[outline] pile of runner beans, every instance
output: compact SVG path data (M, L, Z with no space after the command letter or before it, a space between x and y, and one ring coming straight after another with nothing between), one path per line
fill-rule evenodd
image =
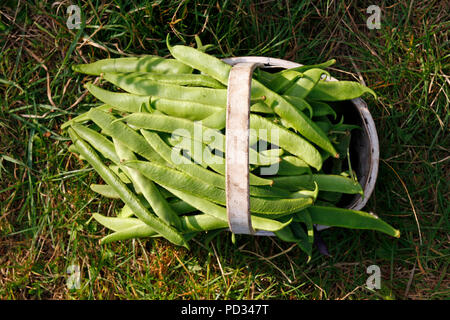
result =
M91 185L91 189L103 196L123 201L123 206L114 218L94 213L94 219L113 232L101 239L102 243L141 237L163 237L174 244L189 247L187 242L200 232L228 230L225 187L225 133L228 76L232 66L205 52L205 46L192 47L167 44L173 58L146 56L99 60L93 63L73 66L74 71L100 77L120 89L112 92L88 82L85 86L93 96L103 103L63 124L72 140L70 150L88 163L102 179L103 183ZM333 106L334 102L354 99L366 93L375 94L372 90L356 82L344 81L323 81L329 74L323 69L335 63L331 60L321 64L304 66L272 73L262 70L255 70L251 86L250 141L250 210L253 229L273 232L281 240L296 243L310 258L314 239L314 224L381 231L391 236L400 237L398 231L375 215L364 212L336 207L343 194L364 194L349 161L349 145L352 130L360 130L358 126L346 124ZM325 171L324 162L331 163Z

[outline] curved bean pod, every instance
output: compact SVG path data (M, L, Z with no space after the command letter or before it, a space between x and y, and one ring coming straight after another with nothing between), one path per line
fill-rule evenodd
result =
M281 161L279 165L279 169L277 173L277 175L289 175L287 176L297 175L310 174L312 173L310 168L309 167L306 162L299 158L294 156L283 156Z
M113 143L104 136L96 131L77 123L73 123L71 127L81 138L85 140L90 144L106 158L112 160L115 164L119 164L120 160L115 151Z
M119 73L105 73L104 78L108 81L128 92L134 94L148 96L153 96L170 99L185 101L189 101L211 105L226 107L227 89L217 89L194 87L187 87L161 83L136 76L126 75Z
M313 115L314 117L318 117L332 115L335 120L337 117L337 115L334 109L328 104L323 102L311 100L307 100L308 104L309 103L313 109Z
M108 185L96 184L91 184L90 187L90 189L99 194L105 197L115 199L120 199L120 195L115 191L115 189Z
M90 120L89 117L88 112L84 112L86 113L81 114L74 118L67 121L61 125L61 129L65 129L70 126L74 123L81 123L86 122ZM111 106L107 105L108 104L104 104L96 108L96 109L106 111L111 109Z
M90 119L96 123L107 134L123 143L134 152L149 160L164 163L164 160L160 157L156 151L151 148L143 137L137 133L121 121L113 122L118 119L111 114L95 109L91 109L89 112Z
M158 189L153 182L144 177L139 171L125 167L124 171L128 174L134 185L136 185L136 189L139 190L150 205L156 215L168 224L177 227L181 226L178 216L175 212L169 205L165 199L160 193ZM114 139L114 145L121 162L129 160L135 160L137 159L133 152L128 149L125 145L116 139Z
M157 131L171 133L175 132L183 137L192 138L197 141L208 144L212 148L224 152L225 150L225 136L220 131L213 129L204 127L200 122L193 122L189 120L162 115L143 113L134 113L123 118L127 123L137 128ZM269 158L262 155L251 148L249 150L249 160L251 164L264 165L270 165L281 161L278 157ZM181 127L184 130L180 130Z
M197 209L191 206L185 202L181 200L177 199L176 201L170 202L169 203L170 207L179 215L188 214L197 211ZM129 206L125 205L124 205L119 212L117 216L123 218L130 217L134 215L133 211ZM163 197L165 192L169 193L170 192L163 188L160 189L158 188L159 191ZM143 205L148 209L152 209L150 205L147 201L143 201Z
M177 190L205 198L207 200L223 205L225 205L226 201L225 191L194 177L189 176L184 173L155 163L139 161L128 161L123 164L128 167L135 168L148 178L167 189L173 193L171 189ZM263 214L278 215L285 215L299 210L309 206L314 202L312 198L279 199L250 197L250 208L252 212Z
M112 92L98 87L91 83L87 83L85 86L91 94L104 103L108 105L117 110L124 112L142 112L142 105L149 107L150 103L150 96L135 95L127 93L119 92Z
M182 86L191 86L213 88L218 89L222 89L226 88L225 86L213 78L209 76L200 74L162 74L154 73L134 72L127 75L133 76L137 76L141 78L159 82L164 83L177 85Z
M212 216L216 217L216 218L228 223L228 219L226 209L223 207L213 203L207 200L181 191L166 187L168 190L184 201L195 207L200 211ZM274 232L283 228L291 222L292 218L283 223L276 220L269 219L252 215L251 218L252 226L256 229Z
M276 92L280 94L282 94L296 81L304 75L302 73L294 70L288 69L285 72L277 74L275 78L268 84L267 83L267 87Z
M260 102L253 103L250 108L251 113L252 112L255 112L267 114L272 114L275 112L268 106L264 102L258 101Z
M216 155L211 152L208 146L202 144L201 154L204 157L196 157L196 153L193 148L195 143L192 139L185 137L181 137L180 139L169 138L168 141L171 146L187 151L192 159L196 162L202 164L203 158L207 159L208 166L216 172L222 175L225 175L225 159ZM249 172L249 184L252 185L259 186L272 185L273 181L269 179L263 178Z
M160 111L168 115L180 118L184 118L190 120L202 120L211 116L225 109L221 107L189 101L185 101L170 99L155 97L151 97L151 106L155 109Z
M308 110L310 118L314 117L313 116L313 110L311 106L306 100L293 96L283 95L283 96L289 103L300 111L303 112L304 110Z
M102 216L98 214L94 214L94 217L98 222L116 232L113 233L101 239L101 244L108 243L114 241L158 236L158 234L144 223L138 219L132 218L114 218ZM181 217L181 229L185 232L192 232L214 230L227 228L228 226L226 222L209 215L203 214L199 214L197 215Z
M188 248L187 243L179 232L156 217L151 215L138 199L114 173L106 166L101 161L101 160L91 147L77 135L75 131L70 128L68 130L72 140L80 152L108 185L112 186L124 202L131 207L136 215L144 222L157 232L164 236L166 239L175 244L184 246Z
M327 191L344 193L351 194L363 194L363 191L361 185L349 178L343 176L337 175L314 174L310 175L291 176L277 177L273 177L274 185L280 188L284 188L291 191L295 191L302 188L310 189L314 188L314 182L317 183L320 191Z
M319 64L307 65L305 65L293 68L282 70L280 72L273 74L276 76L280 74L282 74L289 71L304 72L310 69L315 68L323 69L328 67L336 63L336 61L335 59L331 59L327 61Z
M361 96L365 93L370 93L373 97L377 98L376 93L371 89L359 83L351 81L319 81L315 87L311 91L308 96L308 99L312 100L327 101L340 101L349 100L357 98Z
M202 120L202 125L206 127L218 130L223 130L226 126L226 110L221 110L203 119Z
M147 56L109 59L104 59L88 64L81 64L72 66L72 69L77 72L92 75L100 75L101 73L114 72L154 72L164 74L179 74L190 73L192 72L192 68L174 59L167 59L157 56L145 55Z
M314 87L318 82L321 78L323 74L329 76L329 73L321 69L316 68L312 68L304 72L302 77L293 83L290 87L285 90L283 94L291 96L295 96L303 99L307 97L309 93Z
M379 218L371 214L365 212L347 209L324 206L312 206L307 209L314 224L357 229L367 229L379 231L398 238L400 235L400 231L394 228ZM304 220L303 211L296 214L297 219Z
M211 76L226 86L228 83L228 79L231 66L217 58L201 51L187 46L178 45L170 46L167 36L167 46L171 54L175 59L184 63L202 72Z
M250 114L250 128L255 129L254 133L258 134L259 130L263 130L268 134L264 139L271 143L275 143L283 149L300 158L310 165L320 171L322 164L322 158L317 149L313 147L310 143L298 135L270 121L265 118L255 114ZM276 135L274 136L275 131L276 131ZM275 136L278 139L274 139Z

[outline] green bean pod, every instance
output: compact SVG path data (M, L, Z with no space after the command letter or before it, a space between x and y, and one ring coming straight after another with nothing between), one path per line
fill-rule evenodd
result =
M116 199L120 199L120 195L116 192L114 188L108 185L98 184L91 184L90 187L90 189L99 194L107 198Z
M87 83L85 86L91 94L104 103L119 111L126 112L143 112L143 105L148 108L150 105L150 96L135 95L127 93L119 92L112 92L98 87L91 83Z
M170 116L178 117L179 118L183 118L194 121L198 120L202 120L224 110L224 108L213 105L209 105L190 101L185 101L170 99L155 97L151 97L151 106L155 109L160 111Z
M309 93L319 81L323 75L329 76L329 73L321 69L313 68L308 70L303 73L303 77L300 78L296 81L288 88L282 93L290 96L295 96L299 98L305 99Z
M282 176L291 176L296 175L311 174L312 172L309 166L301 159L295 156L288 156L288 155L282 157L282 161L280 162L279 167L277 174L277 175Z
M90 119L96 123L103 130L109 135L125 144L129 149L149 160L164 163L164 161L158 154L146 141L143 137L121 121L113 122L118 119L111 114L95 109L91 109L89 112Z
M204 159L209 159L206 162L208 166L216 172L222 175L225 175L225 159L211 152L208 146L200 143L201 152L194 152L194 146L197 142L187 137L180 137L180 139L170 138L167 140L170 145L181 150L187 151L189 155L193 160L201 165L205 163ZM272 180L260 177L250 172L249 175L249 184L252 185L259 186L272 185L273 181ZM197 154L199 155L197 158Z
M332 115L335 120L337 116L337 115L334 109L328 104L323 102L311 100L307 100L307 101L311 106L313 110L313 116L316 117L320 117L325 116Z
M189 120L162 115L143 113L134 113L123 118L127 123L137 128L169 133L175 132L181 136L189 138L192 138L197 141L208 144L212 148L225 152L225 136L220 131L213 129L204 127L200 122L193 122ZM249 150L249 158L250 164L265 165L270 165L279 162L281 158L275 157L271 158L263 156L251 147Z
M161 139L157 133L144 130L140 130L142 134L147 141L160 155L166 162L171 164L175 168L186 173L187 174L192 177L201 179L218 188L225 189L225 177L221 175L206 169L196 164L179 154L171 148ZM271 188L267 189L250 186L250 195L262 197L280 197L287 196L283 189Z
M184 74L192 72L192 68L174 59L166 59L158 56L146 55L139 57L130 57L110 59L104 59L88 64L83 64L73 65L72 69L77 72L92 75L100 75L101 73L118 72L122 73L129 72L151 72L163 74Z
M134 94L146 96L152 96L183 101L188 101L218 106L225 108L227 99L227 89L216 89L196 87L187 87L169 84L166 84L142 78L142 77L130 75L125 75L121 73L105 73L104 78L108 81L128 92Z
M184 173L152 162L134 161L128 161L123 164L128 167L136 169L149 179L166 188L170 188L205 198L205 199L222 205L226 205L226 198L225 191L214 186L200 179L192 177ZM313 204L313 198L280 199L264 198L259 198L250 196L250 210L256 213L277 216L285 215L302 209Z
M113 143L104 136L96 131L77 123L73 123L71 127L81 138L85 140L90 144L98 151L107 159L109 159L115 163L115 164L119 164L120 160L115 151Z
M308 99L312 100L327 101L341 101L354 99L359 97L366 93L370 93L372 95L377 98L376 93L371 89L359 83L350 81L319 81L315 87L311 91L308 95Z
M376 216L365 212L347 209L332 207L315 205L308 208L309 213L312 221L315 224L356 229L367 229L379 231L398 238L400 235L400 231L394 228ZM301 221L305 220L304 211L296 213L296 218Z
M67 121L61 125L61 129L65 129L72 125L74 123L81 123L86 122L90 120L89 117L88 112L85 112L85 113L78 115L78 116ZM96 108L96 109L106 111L111 109L111 106L107 105L108 104L104 104Z
M199 197L194 195L189 194L185 192L167 187L164 187L179 198L188 203L192 206L197 208L198 210L214 217L228 223L227 213L225 208L205 199ZM251 218L252 225L255 229L260 230L270 231L274 232L283 228L292 222L292 218L288 219L283 223L279 221L256 216L252 215Z
M177 85L182 86L191 86L213 88L218 89L222 89L226 88L225 86L210 76L198 74L164 74L152 73L137 72L128 74L128 75L132 76L136 76L141 78L159 82L164 83Z
M99 214L94 214L94 218L100 223L110 229L115 231L117 231L101 239L102 244L108 243L113 241L126 240L136 238L142 238L158 236L158 234L144 223L138 219L132 218L118 218L106 217ZM227 228L227 223L221 220L205 214L199 214L197 215L181 217L181 229L184 232L194 232L214 230Z
M136 186L136 189L140 190L144 197L150 205L156 215L168 224L177 227L181 226L178 216L160 193L158 189L153 182L144 177L139 171L125 167L124 171L128 174L130 178ZM135 160L137 159L133 152L128 149L125 145L118 140L114 138L114 145L121 162L131 160Z
M186 46L178 45L170 46L168 39L168 37L166 42L169 50L171 54L175 59L184 63L212 77L220 82L225 85L229 84L228 83L228 79L231 66L227 64L219 59L215 57L200 51L200 50Z
M304 76L303 75L302 73L294 70L288 69L285 72L277 74L276 77L266 86L275 92L282 94L294 83L300 78Z
M278 144L283 149L300 158L310 165L320 171L322 164L322 158L319 152L307 141L298 135L270 121L265 118L255 114L250 114L250 128L256 130L252 131L258 134L259 130L264 130L267 134L266 141L272 142ZM277 139L274 140L274 136L275 130Z
M291 71L301 72L301 73L314 68L324 69L336 63L336 61L335 59L331 59L327 61L319 64L307 65L305 65L293 68L282 70L277 73L274 74L275 77L281 74L287 73Z
M274 185L280 188L284 188L291 191L295 191L303 188L310 189L314 189L314 181L318 186L320 191L327 191L344 193L349 194L364 194L361 185L349 178L339 175L317 174L313 174L311 175L289 176L277 177L273 177Z
M132 208L135 214L144 222L157 232L164 236L166 239L175 244L184 246L188 248L188 245L181 234L176 230L154 216L152 216L137 198L115 174L106 166L101 161L101 160L91 147L77 135L75 131L70 128L67 130L73 142L81 153L107 184L113 187L123 201Z

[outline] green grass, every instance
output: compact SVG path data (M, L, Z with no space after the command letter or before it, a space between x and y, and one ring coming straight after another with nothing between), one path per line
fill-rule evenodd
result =
M449 106L449 62L447 9L442 1L390 2L382 7L381 30L369 30L366 26L368 1L353 1L345 6L343 1L323 1L313 6L309 1L222 1L89 1L80 5L85 23L80 31L66 28L66 4L37 1L7 1L0 10L0 299L446 299L450 298L449 259ZM381 147L380 169L376 189L365 210L374 212L402 232L399 240L378 233L334 228L322 232L321 236L328 245L330 257L321 256L316 249L309 264L300 249L272 238L237 236L233 246L230 234L224 233L212 239L205 235L195 238L191 250L175 247L163 240L136 240L99 246L98 240L108 232L91 219L91 211L112 214L121 204L101 199L89 189L89 184L99 182L98 176L67 151L69 141L59 126L66 120L88 109L97 102L85 93L83 85L90 78L71 72L70 65L104 58L138 54L169 55L164 40L169 32L174 43L194 44L194 35L198 34L204 43L213 43L214 49L210 52L220 57L261 55L287 59L305 64L337 58L337 64L330 70L336 78L363 81L380 95L379 101L366 98L376 123ZM381 267L382 289L372 291L365 288L367 277L366 268L373 263ZM67 289L68 266L79 265L81 272L81 289Z

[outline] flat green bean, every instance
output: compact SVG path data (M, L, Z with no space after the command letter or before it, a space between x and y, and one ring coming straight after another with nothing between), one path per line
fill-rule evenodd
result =
M160 111L170 116L174 116L179 118L183 118L195 121L204 119L217 113L224 110L224 108L213 105L209 105L190 101L185 101L170 99L161 98L155 97L151 97L151 106L155 109Z
M304 72L303 76L296 81L288 88L282 93L290 96L295 96L299 98L305 99L309 93L322 77L324 75L329 76L329 73L321 69L316 68L312 68Z
M166 42L169 50L171 54L175 59L184 63L190 66L194 69L198 70L205 74L209 75L223 84L226 85L228 84L228 79L231 66L227 64L219 59L215 57L205 53L197 49L186 46L179 45L171 46L169 45L168 37Z
M285 188L291 191L295 191L302 188L310 189L314 188L314 181L318 184L320 191L327 191L344 193L351 194L363 194L362 188L360 184L346 177L339 175L317 174L313 174L311 175L289 176L277 177L273 177L274 182L274 186L281 188Z
M86 112L82 114L81 114L74 118L67 121L61 125L61 129L65 129L72 125L74 123L81 123L89 121L89 116L87 112ZM104 104L96 108L96 109L106 111L111 109L111 106L107 105L108 104Z
M194 146L196 141L187 137L180 137L179 139L171 138L167 139L168 143L174 147L188 152L189 155L193 160L201 165L206 162L208 166L216 172L222 175L226 174L225 173L225 159L214 154L210 151L209 147L205 145L200 143L201 152L194 152ZM260 177L250 172L249 175L249 184L257 186L272 185L273 181L272 180ZM204 159L208 159L208 161L203 161ZM196 155L199 154L199 157Z
M167 191L168 190L184 201L195 207L200 211L217 218L228 223L227 213L225 208L205 199L174 189L167 187ZM251 218L252 226L256 229L274 232L283 228L287 225L292 222L292 218L288 219L283 223L276 220L270 219L265 218L252 215Z
M114 122L117 118L110 114L96 109L91 109L89 112L90 119L96 123L103 130L109 135L125 144L129 149L149 160L164 163L164 160L160 157L156 151L151 148L143 137L121 121Z
M123 165L136 169L145 176L167 189L168 188L174 189L204 198L208 200L225 206L226 200L225 191L214 186L202 180L190 176L184 173L155 163L139 161L127 161ZM259 198L250 196L250 208L252 212L263 214L278 215L283 215L291 213L311 205L314 199L310 198L283 199L269 198Z
M150 104L150 96L145 96L126 93L120 92L112 92L98 87L91 83L87 83L85 86L91 94L104 103L108 105L117 110L124 112L143 112L143 105L148 108Z
M276 92L280 94L283 94L286 90L287 89L300 78L304 76L303 75L302 73L294 70L286 69L285 72L277 74L267 86L267 87Z
M126 74L132 76L137 76L141 78L159 82L164 83L177 85L182 86L190 86L203 87L221 89L227 88L225 86L213 78L209 76L198 74L165 74L151 73L137 72L135 73Z
M308 99L312 100L327 101L340 101L349 100L357 98L361 96L365 93L371 93L376 99L377 97L373 90L359 83L350 81L319 81L315 87L311 91L308 96Z
M90 187L90 189L99 194L105 197L115 199L120 199L120 195L115 191L115 189L108 185L96 184L91 184Z
M191 73L193 69L179 61L172 59L167 59L157 56L145 55L147 56L109 59L104 59L88 64L82 64L71 66L74 71L91 75L100 75L101 73L114 72L152 72L164 74L182 74Z
M184 246L188 248L188 245L182 236L178 231L156 217L151 215L137 198L127 187L108 167L104 165L99 157L91 147L77 135L75 131L69 128L68 131L74 144L80 152L108 185L112 186L119 195L122 200L133 209L134 213L144 222L157 232L164 236L166 239L175 244Z
M106 158L112 160L116 165L120 162L119 158L116 153L113 143L104 136L96 131L77 123L75 123L71 126L80 137L85 140L90 144Z
M250 127L257 135L260 129L267 133L264 139L265 140L278 145L283 149L300 158L310 165L320 171L322 164L322 159L319 152L307 141L298 135L270 121L265 118L255 114L250 114Z
M126 240L136 238L142 238L158 236L158 234L144 223L138 219L132 218L115 218L102 216L98 214L94 214L94 217L98 222L116 232L113 233L101 239L102 244L108 243L113 241ZM184 232L193 232L223 229L228 227L227 222L221 220L205 214L198 214L191 216L185 216L181 217L181 229Z
M201 179L218 188L225 189L225 177L221 175L206 169L194 163L175 152L161 139L157 133L144 130L140 131L150 145L155 149L166 162L172 164L173 167L187 174L192 177ZM279 198L288 196L285 190L272 187L268 188L249 186L249 195L261 197L272 197Z
M121 73L106 73L103 77L110 82L128 92L134 94L148 96L152 96L183 101L188 101L223 107L225 109L227 98L227 89L216 89L196 87L187 87L169 84L166 84L142 78L137 76L125 75Z
M313 110L313 116L316 117L320 117L325 116L332 115L335 120L337 116L337 115L334 109L328 104L323 102L311 100L307 100L307 101L311 106Z
M277 175L282 176L289 175L287 176L297 175L310 174L312 173L310 168L309 167L306 162L299 158L294 156L288 156L288 155L282 157L282 161L280 162L278 172L277 170Z
M338 156L334 148L325 133L300 111L293 106L281 96L266 87L261 83L253 78L251 88L252 98L265 97L265 101L279 116L287 121L306 138L325 150L335 157ZM193 48L184 46L176 46L172 47L168 44L169 49L173 57L182 62L211 76L222 83L228 85L228 78L231 66L217 58L206 54Z
M167 223L176 227L180 227L180 222L178 216L160 193L158 189L153 182L149 180L138 171L134 169L125 167L124 171L128 174L130 178L136 186L136 189L140 190L147 201L157 216ZM135 160L137 159L133 152L117 139L114 139L114 145L121 162L131 160Z
M311 217L312 222L315 224L356 229L365 229L376 230L398 238L400 235L400 231L394 228L378 217L374 215L365 212L340 208L314 205L308 208L308 211ZM303 211L296 213L297 219L304 220Z
M216 149L223 152L225 151L225 136L220 131L202 126L201 122L193 122L189 120L162 115L143 113L134 113L123 118L127 123L137 128L157 131L171 133L175 132L181 136L189 138L192 138L197 141L208 144L212 149ZM265 165L270 165L281 161L278 157L269 158L259 154L256 150L249 148L249 158L250 164Z

